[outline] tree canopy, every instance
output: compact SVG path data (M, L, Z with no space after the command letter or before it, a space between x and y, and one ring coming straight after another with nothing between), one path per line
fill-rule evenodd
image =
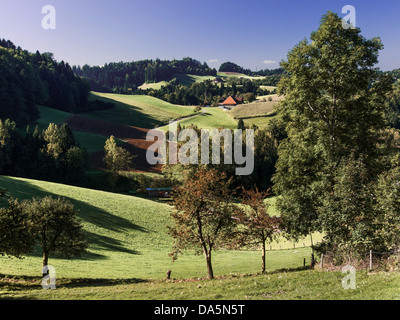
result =
M288 53L287 60L281 63L286 72L278 86L278 94L285 95L285 99L278 108L278 116L285 129L287 137L280 142L278 149L278 159L274 179L274 189L280 196L277 205L288 230L295 237L304 236L314 231L325 231L327 242L341 222L334 215L340 212L331 206L330 197L344 187L345 179L352 179L357 171L351 170L356 162L363 162L355 167L362 169L362 174L367 175L366 183L376 178L385 168L385 155L389 148L386 143L387 109L385 105L386 95L391 89L391 78L377 70L374 66L378 61L378 53L384 47L379 38L367 39L362 36L359 28L342 28L342 21L336 13L328 12L322 19L319 29L311 34L311 43L304 39ZM356 217L359 206L353 205L351 215ZM343 168L348 168L349 174L340 178ZM353 163L345 163L348 158L355 159ZM345 183L349 189L357 186ZM337 201L347 201L342 197L337 197Z

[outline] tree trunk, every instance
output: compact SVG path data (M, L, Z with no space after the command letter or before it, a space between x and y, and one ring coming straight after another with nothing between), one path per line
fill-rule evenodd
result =
M213 271L211 259L211 251L207 251L203 246L203 250L206 261L208 274L209 279L213 279L214 278L213 273Z
M207 264L207 268L208 274L209 279L213 279L214 278L212 265L211 260L211 254L209 253L208 257L206 257Z
M265 241L263 241L262 246L262 273L265 273L266 269L266 248Z
M313 268L314 268L315 264L314 248L312 236L311 230L310 232L311 247L312 249L311 262L310 267Z
M48 265L48 261L49 255L47 251L44 251L43 254L43 264L42 266L43 268ZM46 272L42 272L43 277L49 274L49 271L48 268Z

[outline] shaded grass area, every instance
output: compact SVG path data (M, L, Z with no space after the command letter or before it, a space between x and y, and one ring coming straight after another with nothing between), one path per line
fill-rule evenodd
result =
M111 102L115 104L115 108L104 110L80 114L84 116L104 120L121 124L150 129L156 127L167 124L170 121L180 117L195 114L193 107L174 105L159 99L150 96L138 95L109 94L107 93L97 93L93 92L91 98L101 100L107 102Z
M4 299L78 300L192 300L390 300L396 300L400 298L400 294L397 288L400 286L400 273L369 273L365 271L356 272L356 289L345 290L342 286L343 272L330 272L298 268L293 270L282 269L262 275L234 274L210 280L203 278L180 280L164 280L120 279L113 280L105 279L58 279L56 290L43 290L40 285L40 278L31 277L17 278L2 276L0 282L0 297Z
M39 129L46 129L50 123L60 124L64 122L66 120L74 114L67 112L47 107L43 106L37 106L38 109L40 114L37 123L39 127Z
M106 141L109 137L99 135L86 132L77 131L73 130L74 137L77 142L79 146L85 149L90 153L99 151L104 150L105 143ZM122 140L116 139L115 140L117 145L120 145L124 143Z
M40 116L38 120L37 119L37 124L40 130L45 130L51 122L59 125L66 121L69 118L74 114L47 107L41 106L37 106L40 112ZM86 149L89 153L99 151L104 149L105 141L109 138L101 135L83 132L73 130L74 136L79 146ZM117 144L124 143L120 140L116 139ZM33 130L32 126L30 130Z

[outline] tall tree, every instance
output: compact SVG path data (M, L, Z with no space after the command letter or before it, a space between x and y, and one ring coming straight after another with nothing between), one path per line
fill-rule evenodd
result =
M4 174L7 167L12 164L15 144L15 139L14 139L16 128L16 123L8 119L4 120L4 121L0 119L0 173Z
M280 142L278 153L277 171L274 177L275 191L281 195L277 204L290 232L295 236L304 236L316 230L329 232L332 228L320 222L320 214L327 196L335 192L335 176L343 160L352 155L357 159L362 156L364 164L370 178L377 175L383 168L380 156L382 139L386 123L386 115L385 98L391 87L391 79L373 67L378 61L378 53L383 47L379 38L369 40L361 36L359 28L342 28L342 19L332 12L328 12L322 19L319 29L311 34L311 44L306 40L302 41L289 52L287 61L281 63L286 72L278 86L278 95L284 95L285 99L278 108L278 115L286 125L285 130L288 137ZM331 223L335 223L339 220L331 219Z

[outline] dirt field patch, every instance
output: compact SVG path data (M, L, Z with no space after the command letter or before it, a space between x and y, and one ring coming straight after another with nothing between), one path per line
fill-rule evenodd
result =
M161 165L149 165L146 159L146 150L155 142L151 141L146 141L146 137L149 129L146 129L119 124L101 120L84 117L78 115L74 115L65 121L72 130L96 134L106 137L110 137L111 135L120 140L125 141L120 146L126 149L132 154L137 156L134 161L135 167L133 171L144 172L160 173L162 168ZM90 153L90 158L92 166L97 169L104 169L103 159L104 155L103 151Z

